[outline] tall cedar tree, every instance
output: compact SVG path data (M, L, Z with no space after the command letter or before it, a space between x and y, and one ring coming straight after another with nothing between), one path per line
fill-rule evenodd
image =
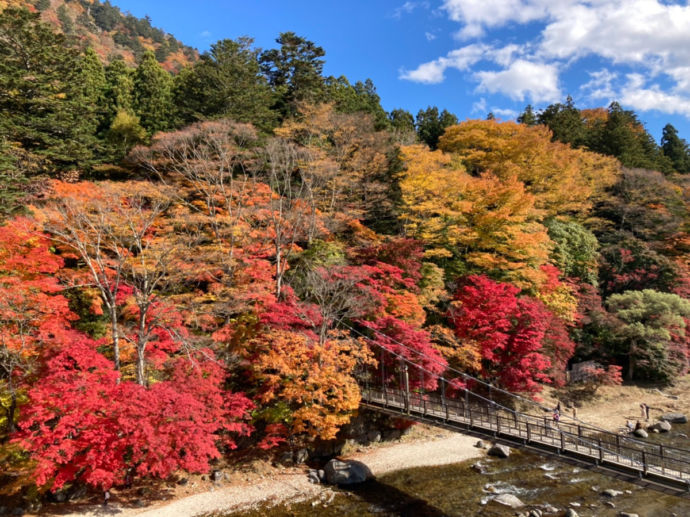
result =
M172 76L163 69L157 61L154 54L150 51L145 53L134 75L134 106L135 112L140 118L142 126L151 134L169 129L173 122Z
M93 100L85 97L86 92L83 86L86 70L81 64L78 52L70 46L69 41L64 35L54 33L53 29L39 21L39 15L20 9L7 9L0 14L0 92L0 139L19 146L28 153L35 163L34 172L53 172L86 167L91 160L95 139L93 132L94 108Z

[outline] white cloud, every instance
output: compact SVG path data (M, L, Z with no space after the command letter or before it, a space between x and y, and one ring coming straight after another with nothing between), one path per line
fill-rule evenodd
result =
M605 99L609 101L614 99L616 95L616 91L614 89L614 81L618 78L618 74L607 69L601 69L600 71L588 72L590 80L579 87L589 98L594 100Z
M432 41L436 39L437 38L436 34L427 31L426 33L425 31L425 36L427 40L428 41Z
M393 18L401 18L405 14L411 14L415 9L419 8L423 8L428 9L429 5L428 1L416 2L410 1L406 1L405 3L395 9L393 13Z
M504 119L516 119L519 113L517 111L510 109L506 109L494 107L491 111L498 117Z
M490 48L480 44L471 45L452 51L446 56L420 65L415 69L410 71L404 70L400 73L400 78L417 82L429 84L441 83L445 77L445 70L449 68L453 68L461 71L465 71L478 62L490 51Z
M468 72L484 61L498 65L498 71L480 69L473 74L480 91L503 94L515 100L527 98L544 103L560 99L559 72L588 56L599 60L598 69L582 71L582 79L573 87L589 99L606 100L618 99L640 109L656 109L669 113L686 113L686 103L690 95L690 3L686 0L442 0L441 12L460 25L456 36L464 40L478 40L498 28L510 31L511 44L486 44L476 41L400 75L405 79L429 83L441 82L448 67ZM615 73L621 65L638 75L620 77ZM522 27L529 23L530 35ZM473 52L482 49L481 56Z
M205 30L200 33L200 37L201 37L204 39L210 39L212 35L211 31Z
M486 113L487 109L487 104L486 99L482 97L480 100L473 103L471 112L474 114L475 113Z
M478 90L493 93L501 93L514 100L523 101L528 98L533 101L550 102L559 100L562 96L558 84L558 70L555 65L538 63L518 59L507 68L500 71L481 71L474 74L479 81Z

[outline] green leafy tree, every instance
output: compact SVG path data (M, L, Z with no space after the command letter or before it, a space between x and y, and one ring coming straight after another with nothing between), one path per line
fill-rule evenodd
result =
M671 162L676 171L682 174L690 173L690 149L686 141L679 137L677 129L672 124L667 124L662 130L661 148L663 153Z
M275 107L285 116L296 113L296 103L300 101L314 102L320 100L323 94L324 80L322 74L325 51L314 43L299 36L293 32L284 32L275 40L281 48L264 51L259 58L262 70L271 85L281 96Z
M670 380L687 367L686 351L684 342L686 327L685 318L690 317L690 302L675 294L658 292L650 289L640 291L628 291L621 294L613 295L608 299L607 306L620 322L615 331L619 353L627 358L628 365L626 375L628 380L639 378ZM674 345L680 341L680 347Z
M438 108L434 107L429 107L425 110L420 110L416 117L416 128L419 139L424 142L433 150L437 148L439 139L447 127L458 124L458 117L444 109L440 114Z
M34 172L54 172L87 166L91 161L95 140L93 130L94 106L84 102L84 93L81 83L82 69L80 56L64 35L57 34L48 26L39 20L39 15L20 9L7 9L0 14L0 119L0 139L19 147L28 153L30 157L28 161L36 165Z
M122 159L133 146L145 142L147 134L146 131L140 124L139 118L135 115L125 110L119 110L111 125L107 134L107 141L113 148L116 159Z
M134 74L134 95L133 104L135 113L139 116L143 127L151 134L171 128L173 119L173 96L172 85L173 81L171 75L163 69L157 61L153 52L147 51L144 55Z
M579 224L573 221L564 222L554 218L547 220L545 224L549 236L553 243L550 255L551 261L566 277L577 278L586 283L597 286L598 264L598 252L599 244L594 234Z
M56 11L57 17L61 25L62 30L64 34L69 35L73 35L75 30L74 22L67 10L67 9L64 3L58 7Z
M193 67L184 70L176 77L175 92L175 103L181 120L187 123L215 117L227 117L239 122L248 122L264 129L269 129L276 125L276 114L270 110L275 101L275 97L260 69L258 58L258 50L252 48L253 40L247 37L242 37L235 40L225 39L214 44Z

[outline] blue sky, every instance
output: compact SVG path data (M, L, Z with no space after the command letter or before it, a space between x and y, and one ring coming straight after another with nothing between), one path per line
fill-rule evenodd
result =
M513 119L529 102L538 108L572 95L578 107L604 106L617 99L625 108L635 110L658 141L663 126L670 121L685 139L690 140L690 8L687 1L649 0L379 0L340 2L325 0L165 0L115 0L111 3L138 16L150 15L152 23L202 51L219 39L250 35L260 48L272 48L279 33L291 30L323 47L326 52L326 75L346 75L351 82L372 78L386 110L401 107L414 113L430 104L449 109L461 119L484 118L489 111L504 119Z

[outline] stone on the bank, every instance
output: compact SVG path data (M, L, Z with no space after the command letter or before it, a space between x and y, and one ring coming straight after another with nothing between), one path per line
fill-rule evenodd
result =
M648 433L643 429L636 429L633 433L636 437L643 438L645 439L648 438Z
M510 448L507 446L499 444L494 444L489 449L487 453L488 455L497 457L502 458L508 458L510 454Z
M377 430L372 430L374 431L370 431L367 435L367 438L369 442L376 443L380 442L382 438L381 433L381 432Z
M472 464L470 468L475 471L481 474L486 474L487 470L486 466L482 464L479 462Z
M210 478L212 482L217 482L221 481L224 477L224 473L222 471L218 470L214 470L211 474Z
M538 509L534 509L529 512L528 517L543 517L542 511Z
M668 413L661 416L661 420L666 421L672 423L684 424L688 422L687 416L682 413Z
M309 451L306 449L300 449L294 452L294 462L297 464L302 464L306 462L309 456Z
M310 469L307 476L309 482L313 484L317 484L321 483L321 479L319 478L318 471L313 469Z
M639 515L635 513L621 512L619 513L619 517L639 517Z
M329 484L338 485L348 485L362 483L369 479L373 476L369 468L362 462L352 460L346 461L341 461L336 459L332 459L324 466L325 478Z
M649 427L650 430L663 433L669 432L672 428L671 423L668 422L668 421L662 420L658 422Z
M623 492L618 490L611 489L607 489L602 492L603 497L604 496L613 498L623 494Z
M512 494L505 493L496 496L491 500L499 504L513 508L519 508L525 505L519 498Z
M570 508L566 510L565 517L579 517L579 516L575 510L571 508Z
M475 444L475 447L481 449L485 448L484 447L484 444L482 440L478 440Z

